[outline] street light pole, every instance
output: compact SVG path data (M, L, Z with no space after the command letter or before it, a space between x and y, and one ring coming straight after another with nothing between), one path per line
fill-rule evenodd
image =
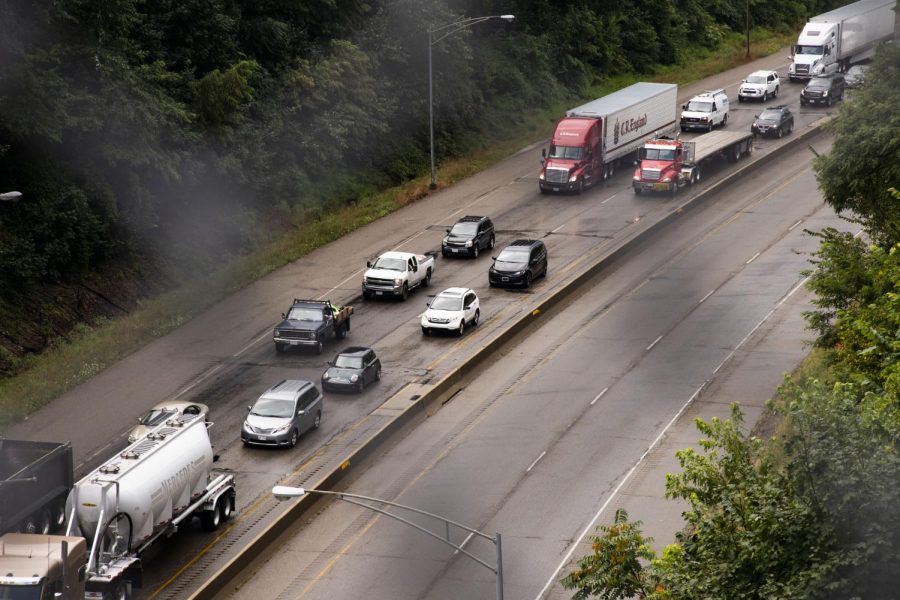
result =
M432 56L432 46L450 35L484 21L492 19L499 19L507 21L515 20L515 15L507 14L466 18L447 24L435 27L431 27L427 30L428 36L428 74L429 96L429 128L431 177L429 189L433 190L437 188L436 179L433 116L433 79ZM443 32L438 38L434 40L434 33Z
M501 536L499 532L492 537L484 533L441 516L419 509L381 499L353 494L325 490L309 489L287 486L276 486L271 490L277 500L286 500L301 497L306 494L315 494L332 496L344 501L370 510L406 524L447 545L495 573L496 579L496 600L503 600L503 585ZM463 548L463 544L456 544L450 540L450 526L453 526L492 542L495 546L496 565L492 565L475 556ZM408 511L444 522L444 537L409 520L368 503L375 503Z

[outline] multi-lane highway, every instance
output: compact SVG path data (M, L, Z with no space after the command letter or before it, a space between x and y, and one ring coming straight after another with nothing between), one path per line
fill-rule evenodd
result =
M630 190L630 172L621 172L606 185L579 196L541 196L536 188L539 148L529 148L494 168L353 233L260 280L69 393L28 420L5 431L7 436L52 440L72 439L81 474L123 445L124 436L136 415L162 399L177 397L206 402L212 409L212 437L223 466L235 471L239 487L240 526L221 539L186 530L146 556L145 592L158 597L179 597L198 584L217 559L252 539L257 522L264 522L274 509L266 492L287 474L323 470L392 416L378 407L406 384L426 384L451 371L491 335L549 293L590 255L596 255L666 213L699 190L686 190L678 199L649 195L635 197ZM549 250L550 275L526 293L487 288L488 257L472 260L439 260L429 293L451 286L470 286L480 294L483 324L463 338L422 338L417 321L428 295L419 290L405 303L361 303L358 285L366 259L390 248L420 251L438 249L444 229L463 214L488 214L498 227L498 245L523 237L543 238ZM268 386L285 378L318 380L328 359L341 345L332 343L322 357L296 352L276 356L270 339L272 325L294 296L355 303L351 342L376 347L384 366L383 380L360 396L327 395L322 428L304 437L296 449L287 451L242 448L238 434L247 406ZM677 328L690 292L647 285L641 288L669 298L649 315L620 300L648 272L641 259L619 269L597 291L618 307L617 317L599 321L619 325L598 335L599 345L612 350L609 362L601 364L573 363L597 376L621 372L637 358L628 352L644 343L644 334L657 337ZM544 406L529 403L531 416L547 411L568 419L578 403L561 411L545 395L578 395L588 388L565 366L556 375L539 378ZM746 182L753 197L803 171L804 151L758 172ZM755 68L776 67L783 71L784 59L776 55L681 90L680 101L703 89L725 86L734 99L739 79ZM520 390L535 378L525 376L543 360L516 366L514 379L498 375L482 398L484 415L495 414L489 399L503 399L500 382L525 380L510 390ZM798 109L799 86L786 85L777 102L790 104L797 114L796 134L827 114L827 109ZM618 414L612 422L616 427L633 426L624 436L643 440L653 422L649 406L630 416ZM673 246L687 249L699 233L677 229L648 250L663 252ZM747 128L760 106L733 103L728 128ZM568 337L590 330L597 309L569 318ZM611 447L607 477L629 461L630 445ZM527 456L532 450L530 442L517 449L498 432L498 438L485 444ZM724 162L706 173L705 188L735 167ZM703 346L714 332L694 328L687 347ZM756 140L753 156L763 155L786 140ZM771 207L773 221L758 225L778 231L787 217ZM543 444L561 431L547 422L546 431L534 424ZM730 232L733 249L760 244L757 234L742 242ZM741 329L740 309L718 327ZM443 583L426 569L423 575L437 591ZM490 506L499 507L499 490L484 496ZM489 473L492 462L484 456L475 459ZM814 195L815 186L805 179L802 188ZM720 249L712 252L711 260L722 254L738 258ZM598 355L596 350L585 350L582 359ZM728 205L729 194L723 194L717 204ZM557 337L560 352L569 345ZM456 413L441 410L441 420ZM746 208L731 208L737 216ZM663 373L679 374L681 367Z
M340 488L424 509L487 532L502 532L506 597L537 599L569 547L650 444L741 343L799 284L819 241L802 230L840 226L840 220L821 201L810 166L814 154L804 149L769 169L726 189L697 212L594 279L593 284L521 339L507 345L500 356L438 412L380 457L375 465ZM234 598L278 597L298 599L413 598L445 599L493 597L494 579L490 571L415 530L354 506L334 501L315 516L282 535L264 559L258 561L235 582ZM768 374L773 388L791 365L775 354L753 368ZM492 545L476 539L470 548L492 563ZM814 149L827 152L828 138L818 137ZM441 527L417 517L415 521L443 533Z

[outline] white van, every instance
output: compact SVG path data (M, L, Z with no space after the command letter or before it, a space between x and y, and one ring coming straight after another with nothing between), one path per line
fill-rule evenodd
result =
M680 122L681 131L698 130L712 131L713 127L720 124L724 127L728 122L729 101L724 89L717 89L704 92L692 98L687 104L683 105Z

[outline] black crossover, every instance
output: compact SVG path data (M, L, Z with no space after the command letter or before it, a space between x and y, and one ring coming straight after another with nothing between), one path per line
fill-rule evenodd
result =
M546 275L548 262L546 247L542 241L522 239L514 241L504 248L498 256L494 257L494 262L489 271L489 286L516 286L529 287L535 278Z
M488 217L480 216L464 216L451 228L446 230L447 234L442 241L442 253L444 257L463 255L477 257L482 249L493 249L495 242L495 236L494 225Z

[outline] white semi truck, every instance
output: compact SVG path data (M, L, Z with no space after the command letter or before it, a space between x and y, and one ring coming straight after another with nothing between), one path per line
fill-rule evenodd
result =
M234 475L212 469L214 458L204 416L184 414L170 419L113 457L75 484L66 503L68 524L65 536L33 534L8 534L0 537L0 598L42 600L57 594L65 600L125 600L141 582L141 553L156 541L172 534L194 517L199 517L205 529L213 530L230 517L235 507ZM44 561L35 560L23 565L22 553L29 546L47 548Z
M895 14L893 10L896 0L860 0L812 18L804 27L792 52L788 74L791 81L807 80L812 77L846 70L852 62L860 61L870 56L879 42L892 40L894 32Z

